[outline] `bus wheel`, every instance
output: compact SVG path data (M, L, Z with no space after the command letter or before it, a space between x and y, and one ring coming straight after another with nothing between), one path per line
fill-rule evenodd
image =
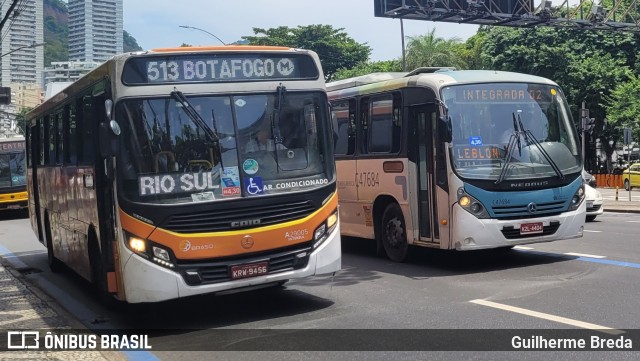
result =
M631 189L629 180L627 178L624 182L624 187L626 191L629 191Z
M406 258L408 247L406 235L406 230L404 218L401 210L398 204L392 203L385 208L382 219L382 240L383 246L388 257L395 262L403 262Z
M45 230L46 244L48 260L48 264L50 269L52 273L59 273L63 271L63 265L61 261L55 257L52 238L51 229L49 218L47 214L45 221Z

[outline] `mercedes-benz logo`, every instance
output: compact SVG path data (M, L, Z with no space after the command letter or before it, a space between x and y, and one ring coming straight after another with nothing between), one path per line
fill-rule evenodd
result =
M537 210L537 205L534 203L532 202L527 205L528 212L532 214L536 212Z
M250 235L246 235L242 238L241 242L241 246L246 249L247 249L251 248L254 244L254 241L252 236Z

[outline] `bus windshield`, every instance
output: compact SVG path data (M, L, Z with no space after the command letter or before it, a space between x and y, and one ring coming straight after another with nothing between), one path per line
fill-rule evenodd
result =
M0 187L13 187L26 185L26 178L25 155L24 151L17 153L10 153L0 154Z
M580 171L581 165L576 134L571 121L568 105L559 88L553 85L521 83L486 83L480 84L451 86L443 89L442 94L448 109L448 116L452 129L452 149L451 157L455 171L463 178L500 181L504 179L513 180L551 177Z
M319 92L288 92L284 94L268 94L221 96L185 96L182 102L174 96L150 99L127 99L118 103L116 116L123 129L122 145L119 161L120 182L124 196L133 201L151 203L177 203L211 201L241 197L250 197L304 190L329 183L333 176L330 154L327 103L326 96Z

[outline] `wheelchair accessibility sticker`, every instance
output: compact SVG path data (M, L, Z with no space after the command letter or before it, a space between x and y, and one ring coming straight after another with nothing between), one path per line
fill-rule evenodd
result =
M246 177L244 180L245 189L248 194L250 195L254 195L263 194L263 182L262 177Z

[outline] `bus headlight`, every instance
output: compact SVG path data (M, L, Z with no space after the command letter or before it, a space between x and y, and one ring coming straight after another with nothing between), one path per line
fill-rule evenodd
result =
M141 238L130 234L125 233L127 238L126 245L131 251L144 258L152 261L157 264L167 268L175 269L175 264L174 259L170 250L164 247L147 240Z
M332 233L336 226L338 222L338 212L336 209L322 224L315 229L314 233L313 244L313 248L316 248L323 242L327 239L328 235Z
M464 209L475 216L480 219L485 219L490 217L486 209L481 202L466 193L463 188L459 188L457 192L458 198L458 204Z
M585 198L585 194L584 185L582 183L572 198L570 203L569 210L572 211L577 209Z

